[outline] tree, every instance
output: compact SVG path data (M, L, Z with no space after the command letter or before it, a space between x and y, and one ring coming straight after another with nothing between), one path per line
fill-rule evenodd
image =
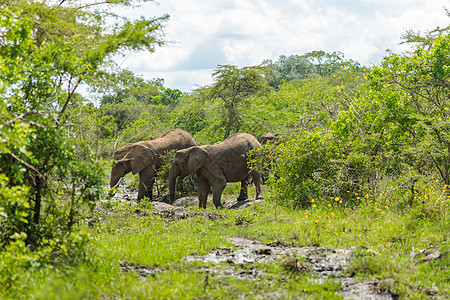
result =
M288 57L283 55L279 57L278 61L265 60L262 65L269 68L271 77L268 84L277 90L284 81L288 82L297 79L304 79L312 75L318 75L322 77L328 77L336 73L341 69L345 67L348 68L359 67L359 63L352 60L346 60L343 53L339 52L334 52L330 54L323 51L314 51L301 55L292 55Z
M146 80L141 77L136 75L129 70L121 70L118 72L106 75L105 75L98 79L92 87L92 91L98 95L100 99L100 104L103 105L113 103L117 104L129 100L135 100L142 103L150 104L156 102L154 99L164 91L163 85L164 81L161 79Z
M232 133L239 131L241 124L242 118L251 118L243 114L240 110L240 106L250 98L262 95L268 93L271 89L266 83L267 72L265 68L261 67L249 67L239 68L229 65L223 65L216 68L212 75L215 81L213 85L209 87L209 97L215 101L220 101L224 112L224 116L219 126L224 128L224 139Z
M82 82L93 83L95 78L105 75L114 55L123 50L153 50L153 46L164 44L158 33L166 17L148 20L130 21L122 18L120 22L106 23L106 17L110 15L107 11L100 12L94 8L115 5L129 5L133 2L128 0L87 4L81 4L77 1L40 2L19 0L6 2L0 10L0 35L0 120L0 187L2 191L0 219L1 242L0 249L8 247L9 241L22 240L32 249L52 245L51 254L67 254L69 249L80 249L76 241L75 226L80 219L80 207L84 204L93 205L103 191L101 169L88 153L81 155L74 151L74 146L66 129L69 123L67 111L77 97L76 90Z
M384 59L380 66L375 68L370 78L371 88L379 93L387 91L395 93L401 104L400 109L390 109L391 123L399 127L408 134L408 139L401 153L408 158L409 164L415 168L419 174L426 175L431 171L436 172L446 185L450 185L450 100L448 96L450 92L450 38L448 31L437 34L432 42L427 38L423 44L419 43L416 49L411 54L403 55L392 54Z

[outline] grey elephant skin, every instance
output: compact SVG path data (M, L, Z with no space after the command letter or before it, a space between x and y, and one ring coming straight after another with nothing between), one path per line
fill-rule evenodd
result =
M173 129L166 132L162 135L154 140L142 141L125 145L116 150L113 155L114 163L111 170L110 187L113 188L117 187L123 177L130 172L134 175L139 173L140 179L138 190L138 195L137 199L140 200L145 197L152 198L152 193L155 173L160 169L162 164L161 157L171 150L177 150L186 148L197 145L189 133L183 130L177 129Z
M249 171L246 155L249 150L261 147L260 143L252 135L245 133L237 133L230 136L222 142L212 145L196 146L177 151L169 172L169 203L172 204L175 199L175 184L178 177L183 178L186 176L196 174L197 178L199 205L200 208L206 208L207 197L210 187L212 187L213 193L213 202L217 209L222 207L221 199L222 193L228 182L241 182L241 191L238 200L244 200L248 198L247 190L249 177L252 176L256 189L256 198L261 200L261 181L259 172L253 170Z
M264 133L258 140L262 146L263 145L265 144L269 141L273 141L277 142L279 139L279 134L274 134L270 132L266 133Z

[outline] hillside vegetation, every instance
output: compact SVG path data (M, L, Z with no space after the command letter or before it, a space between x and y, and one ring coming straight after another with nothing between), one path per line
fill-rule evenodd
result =
M110 299L188 299L283 298L340 299L344 288L332 278L313 280L315 272L300 267L306 258L289 256L252 266L222 263L213 270L208 262L186 260L187 256L204 255L225 248L236 248L229 238L243 238L267 244L274 243L296 247L310 246L322 249L352 249L352 258L344 274L359 281L374 280L379 290L399 299L450 298L450 41L449 28L431 30L424 35L408 32L402 39L412 47L408 53L389 53L377 66L363 66L339 52L316 51L264 61L258 66L219 65L212 74L213 83L187 93L164 87L164 79L147 80L114 64L114 57L126 51L150 51L165 44L161 30L168 17L132 20L109 13L115 5L129 6L132 1L121 0L95 5L80 6L69 1L16 1L3 1L0 15L0 298L61 299L105 298ZM163 216L151 202L167 195L167 177L171 156L157 178L156 198L138 202L112 197L107 185L114 150L127 143L154 139L173 127L188 131L199 145L214 144L237 132L248 132L257 138L268 132L279 134L279 139L255 151L250 166L265 173L264 201L237 209L216 210L209 201L206 211L217 218L205 218L202 210L190 207L192 214L185 218ZM196 195L192 179L185 181L180 197ZM224 199L234 199L239 192L239 185L227 184ZM128 174L126 188L135 189L137 179ZM229 274L256 274L256 279L241 278ZM90 89L92 99L80 93L81 87Z

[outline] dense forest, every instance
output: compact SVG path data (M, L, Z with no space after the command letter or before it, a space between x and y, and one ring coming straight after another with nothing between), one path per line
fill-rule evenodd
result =
M360 260L352 272L383 279L383 289L400 298L447 298L450 294L449 243L450 173L450 27L433 29L424 34L406 32L402 39L412 49L406 53L389 53L377 66L364 66L339 52L327 53L320 50L263 61L257 66L218 65L212 74L213 83L187 93L165 87L163 78L148 80L115 64L115 57L127 52L152 51L166 43L162 30L168 16L132 20L111 12L116 5L131 6L134 1L122 0L102 2L3 0L0 13L0 298L171 298L168 291L156 292L155 286L185 285L185 292L173 292L173 298L207 299L236 298L236 293L255 296L242 286L222 284L216 277L216 288L209 288L207 279L187 267L191 275L183 279L179 268L169 266L166 260L181 261L182 256L193 252L206 253L220 244L217 237L207 242L196 235L209 229L193 229L193 221L183 220L174 225L160 220L145 221L128 215L136 209L114 202L107 184L114 150L127 143L155 139L169 129L183 129L190 133L198 145L214 144L237 132L247 132L258 138L267 131L278 135L277 141L268 143L253 153L251 167L267 173L264 207L229 213L226 233L264 240L278 238L297 245L358 246ZM168 268L166 275L150 276L145 290L139 290L136 275L119 274L118 261L124 259L113 255L114 226L143 234L135 225L161 228L151 234L172 241L176 258L136 258L136 263ZM303 289L302 297L329 298L340 288L327 285L316 290L291 286L280 280L283 290ZM440 259L411 262L411 252L422 256L430 248L437 249ZM167 166L157 179L157 197L167 194ZM115 217L99 216L99 208L123 211L123 221L117 222ZM283 217L298 225L302 232L294 234L282 225ZM152 212L151 198L138 203L140 211ZM186 241L194 237L205 243L197 249ZM200 281L198 288L187 287L190 276ZM180 196L195 195L195 187L184 189ZM287 272L292 276L306 276L272 268L269 274ZM231 233L230 226L250 224L237 230ZM167 253L166 242L154 246ZM179 237L180 231L189 232L190 236ZM390 233L379 233L387 225ZM213 226L199 220L200 226ZM349 226L350 218L359 221ZM402 259L390 258L393 253Z

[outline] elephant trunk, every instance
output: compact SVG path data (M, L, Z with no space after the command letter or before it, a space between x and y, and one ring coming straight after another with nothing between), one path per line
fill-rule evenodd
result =
M177 177L180 175L180 170L174 165L172 165L169 171L169 204L173 204L175 196L175 189Z
M117 161L119 162L114 163L111 170L110 183L110 187L113 188L117 188L120 183L122 179L127 173L131 171L131 170L128 166L127 162L121 161Z

